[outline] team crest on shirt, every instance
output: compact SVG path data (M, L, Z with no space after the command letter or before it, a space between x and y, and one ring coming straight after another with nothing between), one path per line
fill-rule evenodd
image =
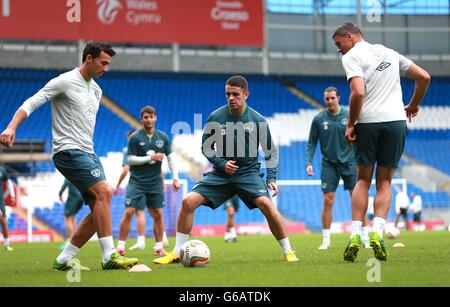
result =
M164 145L164 141L162 140L156 140L155 145L157 146L155 147L162 148Z
M326 121L322 123L324 130L328 130L328 125L330 124Z
M255 125L254 122L248 122L244 124L244 128L246 132L251 133L254 129Z
M100 101L100 93L96 90L95 89L94 93L98 101L99 99Z
M90 101L88 101L87 106L87 111L85 112L85 116L88 121L93 121L95 118L95 105Z
M347 125L348 123L348 119L346 118L342 118L341 121L342 126L343 125Z
M375 69L378 71L383 71L389 67L390 65L391 67L391 63L387 62L384 62L383 60L383 62L379 64L379 66Z
M101 174L99 169L97 168L92 170L91 169L91 174L95 177L97 178L100 177L100 173Z

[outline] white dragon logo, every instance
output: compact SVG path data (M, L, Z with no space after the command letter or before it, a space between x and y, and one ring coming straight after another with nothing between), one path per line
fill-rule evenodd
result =
M97 3L98 7L97 15L100 20L103 24L109 25L113 23L119 11L122 7L121 3L117 0L97 0L96 5Z

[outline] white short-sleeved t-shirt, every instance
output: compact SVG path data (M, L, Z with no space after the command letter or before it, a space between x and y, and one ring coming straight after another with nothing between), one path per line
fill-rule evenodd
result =
M343 56L342 61L348 82L352 77L363 77L365 85L365 99L357 123L369 123L386 122L402 120L406 120L406 114L404 110L400 80L400 73L405 74L413 62L397 52L382 45L376 44L371 44L364 41L356 43L354 47Z
M86 81L82 76L78 67L68 72L62 74L48 82L41 90L24 102L21 108L29 115L41 105L50 100L52 103L52 148L53 154L66 149L78 149L90 153L94 153L93 137L98 109L102 95L102 90L94 80Z

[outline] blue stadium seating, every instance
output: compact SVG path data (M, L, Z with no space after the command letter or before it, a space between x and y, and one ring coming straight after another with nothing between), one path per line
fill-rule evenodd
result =
M173 123L179 121L187 122L193 127L194 114L203 114L202 124L206 123L206 116L216 108L226 103L224 92L224 84L229 75L219 74L192 74L111 72L98 81L106 94L134 117L139 118L139 110L144 104L154 105L158 111L158 128L170 134ZM61 71L45 70L0 69L0 91L5 94L0 97L0 105L4 108L0 114L0 124L5 126L15 111L25 99L41 88L51 78L58 75ZM301 108L312 108L285 89L275 77L255 75L248 75L250 91L249 104L266 117L278 112L295 113ZM410 130L406 145L406 153L414 158L434 166L450 175L450 164L447 157L450 146L450 130ZM310 229L320 229L320 213L322 206L322 194L318 185L299 191L292 187L283 187L279 200L280 209L288 219L304 221ZM96 152L101 156L110 151L120 151L125 144L124 132L131 127L102 105L98 114L96 131L94 137ZM279 179L310 179L305 172L306 142L294 142L289 146L281 146ZM43 139L48 141L48 151L50 151L51 129L50 104L46 104L34 113L20 128L17 135L17 139ZM298 87L317 100L322 101L323 89L328 86L337 86L343 97L342 103L347 105L348 87L345 77L300 77L289 77ZM448 105L448 99L444 96L449 90L450 78L433 78L424 105ZM64 233L63 209L61 205L56 204L52 209L37 209L36 214L59 232ZM196 213L195 224L226 224L226 215L221 208L213 212L208 207L202 207ZM336 195L336 203L334 207L334 221L351 220L348 193L339 188ZM264 218L258 210L249 210L243 205L241 210L236 216L236 223L264 222ZM408 189L419 191L426 205L449 203L449 196L445 193L424 193L411 185ZM113 197L112 210L114 234L117 238L118 225L124 209L122 197ZM313 163L316 173L315 179L319 179L321 157L319 148L317 148ZM405 95L410 95L413 84L409 81L403 80ZM45 170L52 169L52 162L35 165L39 169ZM77 216L77 221L89 211L86 205ZM152 222L148 217L147 234L152 234ZM135 221L129 237L136 236ZM389 218L393 218L393 206L392 206ZM190 188L194 184L190 179Z

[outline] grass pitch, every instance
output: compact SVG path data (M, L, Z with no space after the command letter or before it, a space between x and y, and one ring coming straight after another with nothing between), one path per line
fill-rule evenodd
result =
M90 272L81 272L80 282L68 282L67 273L51 270L51 264L59 253L58 247L60 243L15 244L13 253L0 250L0 286L140 286L163 287L282 287L325 286L450 286L450 233L446 231L433 232L411 233L402 232L399 238L393 240L385 239L389 254L388 261L374 264L368 260L374 257L372 249L361 249L355 262L351 263L344 262L342 255L348 239L348 235L332 235L332 249L325 251L316 250L321 241L321 234L290 235L291 243L301 261L297 263L284 263L277 241L271 236L240 236L238 243L224 243L222 237L191 237L203 240L211 249L211 261L205 268L186 268L179 264L159 266L151 262L156 257L150 254L154 241L147 239L147 251L127 251L127 256L136 257L151 268L153 272L143 273L132 273L125 271L102 271L100 265L101 252L97 242L88 242L78 255L82 264L91 268ZM407 246L403 248L392 248L394 242L402 242ZM128 240L127 246L134 244L134 240ZM169 243L174 244L173 236Z

